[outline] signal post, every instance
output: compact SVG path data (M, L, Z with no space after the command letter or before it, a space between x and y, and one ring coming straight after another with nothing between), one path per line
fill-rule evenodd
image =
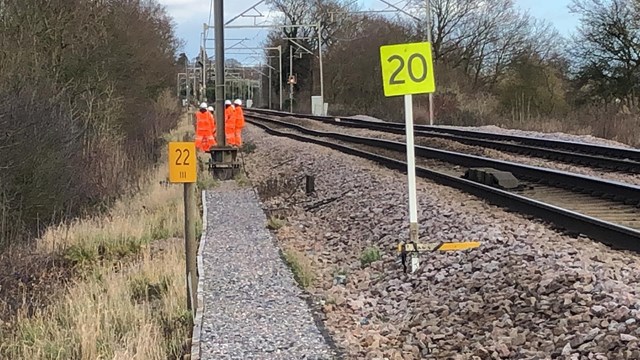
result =
M197 245L196 240L196 207L194 195L195 191L195 183L197 180L197 156L195 142L169 142L169 181L172 183L183 183L184 187L184 211L186 272L187 296L187 303L189 311L194 311L196 299L197 285L198 282L196 264Z
M398 250L401 255L402 261L406 273L406 267L405 263L407 254L411 253L411 273L415 272L419 267L418 251L440 251L461 250L478 247L481 243L477 242L452 243L435 245L418 243L418 230L417 207L414 137L413 129L414 125L412 94L431 94L435 92L435 80L432 56L432 47L430 42L421 42L380 46L380 54L382 77L385 97L404 96L406 142L407 146L407 165L409 200L410 228L408 243L403 242L398 245Z

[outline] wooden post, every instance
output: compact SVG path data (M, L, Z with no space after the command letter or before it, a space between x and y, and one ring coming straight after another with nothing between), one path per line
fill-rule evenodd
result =
M306 194L309 195L315 191L315 184L314 180L315 180L314 176L309 175L305 175L306 184L305 189Z
M188 134L183 134L183 143L169 143L169 155L170 177L174 177L173 182L182 182L184 187L184 229L185 251L186 264L185 268L186 282L187 304L189 310L195 312L197 305L197 287L198 279L196 258L197 256L196 227L196 204L194 195L196 186L197 174L197 153L193 141ZM189 145L189 147L181 146L175 146L179 144Z
M195 311L196 306L197 288L198 278L196 262L197 251L195 214L196 206L194 199L194 195L195 183L184 183L184 207L185 239L186 267L187 291L187 301L189 310Z

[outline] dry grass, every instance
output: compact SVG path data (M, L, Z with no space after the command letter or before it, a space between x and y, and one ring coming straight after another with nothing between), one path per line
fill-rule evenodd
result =
M125 359L158 359L177 358L182 352L182 341L187 335L187 327L191 324L190 315L186 310L182 247L179 238L169 242L165 249L153 258L149 250L143 251L142 260L132 265L122 267L116 271L110 266L100 266L94 269L86 279L70 286L62 298L53 305L29 317L19 313L14 333L1 335L0 356L9 359L95 359L102 358Z
M183 352L183 344L191 324L191 316L186 307L183 248L181 239L183 228L182 185L167 185L166 148L160 166L146 178L145 191L118 201L107 216L79 219L70 223L49 228L38 241L36 251L43 256L62 257L77 270L77 276L64 288L58 288L48 306L31 313L28 304L22 308L9 326L0 327L0 358L15 359L158 359L179 358ZM181 140L191 127L185 120L179 128L166 136L167 141Z
M76 265L83 265L93 264L101 260L113 260L137 253L147 244L154 240L164 239L181 235L183 231L183 211L181 202L182 190L180 186L174 185L165 186L159 183L166 175L166 169L162 168L157 170L153 178L147 191L132 198L126 198L118 201L107 217L101 218L80 219L72 223L53 227L46 231L38 243L38 251L60 253L69 261Z
M312 285L316 277L310 259L303 253L293 248L289 248L282 251L286 262L290 268L293 274L295 279L302 288L307 288Z
M77 265L92 264L99 260L109 260L121 258L128 255L138 253L145 245L154 240L164 239L181 235L183 231L182 185L167 185L168 176L166 161L167 156L165 148L161 164L146 180L145 190L132 197L124 198L118 201L106 217L97 217L77 220L73 222L49 228L38 242L38 251L45 253L62 253L66 259ZM183 136L193 131L186 118L180 126L165 137L166 141L181 141Z
M245 169L241 169L241 170L234 178L239 187L248 187L252 184L250 180L247 176L245 172L243 170Z
M198 154L198 164L197 187L199 191L213 188L219 186L219 181L212 176L208 169L208 163L210 160L211 155L200 152Z

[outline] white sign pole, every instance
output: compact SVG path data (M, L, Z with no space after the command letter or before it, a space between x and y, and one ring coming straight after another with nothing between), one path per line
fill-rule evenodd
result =
M410 226L410 242L417 243L418 237L417 203L416 186L415 159L413 123L413 112L412 95L404 95L405 113L405 120L407 155L407 168L408 178L409 200ZM415 253L412 253L411 260L411 273L415 272L419 266L419 260Z

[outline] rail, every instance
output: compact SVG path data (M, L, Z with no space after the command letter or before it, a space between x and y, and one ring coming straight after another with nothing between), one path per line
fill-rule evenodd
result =
M558 140L490 133L485 132L416 125L414 133L416 137L428 137L445 139L475 146L479 146L509 152L556 160L564 162L614 170L636 173L640 173L640 151L635 149L628 149ZM254 113L310 119L338 126L366 129L396 134L405 134L404 124L396 123L371 121L340 117L330 117L298 114L262 109L251 109Z
M417 166L416 171L417 175L486 199L491 203L534 216L551 222L571 232L584 234L614 248L640 251L640 232L632 228L593 217L507 191L485 185L437 171ZM544 180L551 184L569 188L573 191L590 192L601 197L624 203L633 202L637 204L640 197L640 187L555 170L547 169L483 158L476 156L416 146L416 155L431 157L468 166L481 166L492 167L511 172L517 175ZM247 121L263 129L271 134L325 146L349 154L369 159L387 167L406 172L406 163L402 161L334 142L322 140L317 137L328 138L344 142L378 147L402 152L405 145L398 142L360 137L336 133L319 131L253 114L247 114ZM288 128L310 136L287 131L280 131L268 126L265 122Z

